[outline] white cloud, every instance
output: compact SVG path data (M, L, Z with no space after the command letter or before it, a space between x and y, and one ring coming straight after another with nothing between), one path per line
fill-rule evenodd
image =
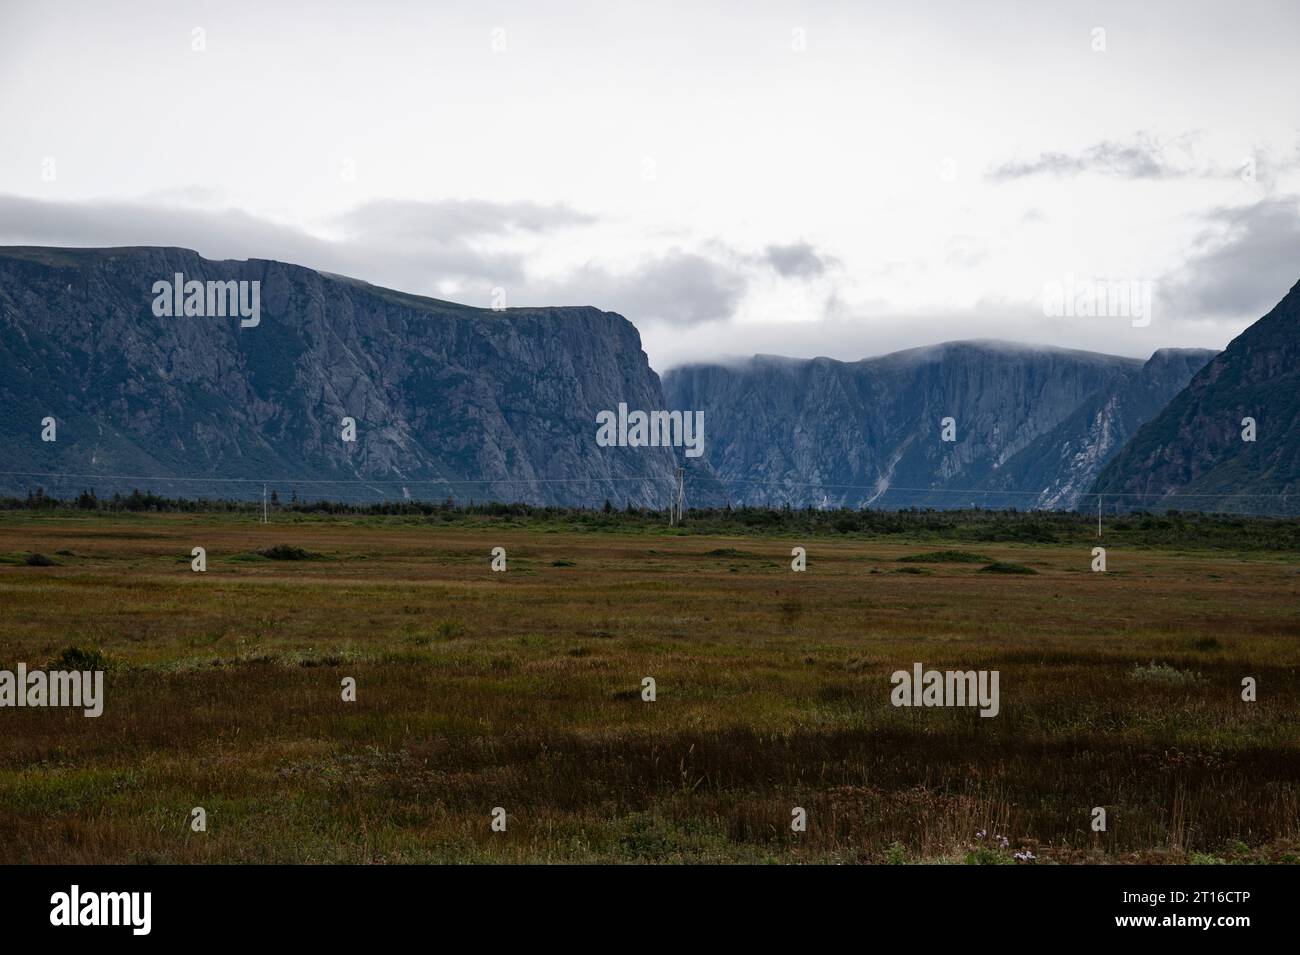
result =
M1285 0L1096 2L1085 19L1064 5L1027 5L1010 15L995 1L920 5L814 4L800 9L732 0L646 4L435 4L394 0L379 18L366 6L323 0L314 14L243 0L197 10L153 0L118 9L88 0L63 0L55 17L42 6L0 6L0 242L188 245L211 257L277 257L406 290L482 304L502 285L509 304L589 303L627 314L641 329L655 365L721 351L824 352L847 358L955 337L1018 337L1139 354L1161 345L1224 345L1287 271L1286 229L1260 208L1249 223L1205 212L1246 208L1300 191L1296 146L1300 85L1292 82L1300 6ZM1048 325L1034 315L1038 289L1066 275L1166 277L1180 300L1140 334ZM1091 51L1091 27L1107 26L1107 52ZM197 17L207 32L206 52L190 48ZM493 28L506 30L507 51L492 51ZM805 30L807 49L791 50L792 27Z

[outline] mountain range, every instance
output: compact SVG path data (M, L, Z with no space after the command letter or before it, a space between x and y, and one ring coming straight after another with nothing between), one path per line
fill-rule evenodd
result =
M968 341L919 348L855 362L826 359L798 360L760 356L735 364L709 364L676 368L663 377L669 406L702 407L710 428L705 458L733 503L839 507L970 506L1070 509L1090 490L1103 464L1214 356L1211 351L1163 349L1146 361L1085 352L990 341Z
M1297 290L1222 352L1162 348L1146 360L993 341L951 342L852 362L763 356L673 368L660 378L650 366L635 326L620 315L589 307L481 309L380 288L357 280L271 260L213 261L181 248L96 248L0 247L0 493L148 490L179 496L260 497L264 482L283 496L356 500L444 499L665 508L678 466L686 469L688 505L1075 508L1096 491L1145 506L1192 493L1268 495L1295 485L1300 469L1296 394ZM596 441L598 414L620 408L704 412L704 454ZM158 282L258 283L261 315L256 321L156 307ZM1252 443L1230 440L1253 412L1260 437Z

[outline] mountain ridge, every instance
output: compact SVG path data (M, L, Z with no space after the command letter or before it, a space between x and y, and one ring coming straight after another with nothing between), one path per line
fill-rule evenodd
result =
M1094 492L1137 497L1162 507L1183 505L1192 508L1212 502L1221 508L1253 512L1285 512L1284 496L1300 492L1300 285L1298 281L1269 312L1246 329L1191 379L1186 387L1136 433L1133 440L1099 473ZM1243 440L1247 418L1255 420L1255 441Z
M270 259L208 261L191 250L156 247L92 249L0 248L0 397L7 410L0 429L14 471L152 475L164 490L219 495L230 490L217 479L302 478L336 489L374 483L371 500L385 496L598 504L607 499L637 506L665 506L675 460L669 448L597 448L594 415L623 401L645 408L662 407L662 388L641 347L639 332L622 316L590 307L516 308L500 312L399 293ZM152 285L179 272L192 281L259 281L263 320L254 328L224 317L160 318L151 313ZM39 441L40 422L49 415L57 420L57 441ZM357 441L341 440L344 417L357 423ZM34 484L6 479L6 488L15 493ZM209 474L213 482L179 483Z
M712 422L706 459L731 502L801 506L905 506L1076 507L1102 465L1144 420L1158 411L1214 353L1210 350L1163 348L1142 359L1050 346L975 339L938 343L853 361L828 358L800 359L764 355L724 364L698 363L677 366L663 374L664 390L670 404L699 403ZM941 423L953 418L954 441L942 441Z
M622 315L589 306L481 308L408 293L270 258L207 260L192 250L164 246L88 247L0 246L0 396L9 412L0 428L14 471L73 474L148 474L176 494L181 481L211 475L188 489L214 496L228 489L219 482L261 480L370 488L367 494L584 505L665 507L679 466L688 469L688 503L696 505L1076 507L1125 444L1216 356L1206 349L1159 348L1146 359L988 337L945 341L851 361L770 355L677 365L660 376L650 367L635 326ZM622 403L632 408L705 411L704 457L690 461L672 448L596 447L595 415ZM164 318L150 313L151 285L181 272L187 279L261 282L264 321L253 329L224 318ZM58 442L34 441L46 414L58 419ZM358 441L339 440L344 417L357 421ZM12 493L30 489L34 481L5 479L0 486ZM951 418L953 441L941 433Z

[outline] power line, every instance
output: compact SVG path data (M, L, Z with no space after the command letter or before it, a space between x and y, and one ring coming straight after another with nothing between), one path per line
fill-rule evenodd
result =
M363 478L341 479L306 478L269 478L265 477L245 478L232 478L148 475L120 475L97 473L0 471L0 476L46 477L54 479L160 481L206 483L299 484L392 485L396 486L427 485L443 486L473 484L520 484L603 483L619 481L655 482L663 480L662 476L609 477L556 479L552 478L509 478L476 480L455 478L417 479L395 478Z
M174 475L135 475L77 472L6 471L0 476L50 479L54 481L134 481L159 484L170 483L295 486L336 485L376 489L386 487L400 488L427 487L448 490L466 486L607 484L624 482L655 484L665 481L665 475L614 476L567 478L498 478L490 479L434 478L371 478L229 477ZM1023 497L1040 498L1050 492L1008 489L890 486L881 489L878 484L799 481L763 481L744 479L725 479L709 475L682 474L680 480L698 485L725 487L748 486L783 489L856 490L875 492L874 501L894 492L922 495L966 495L974 498ZM1104 497L1167 503L1182 500L1285 500L1295 494L1255 492L1217 493L1193 492L1150 493L1106 491ZM1097 492L1089 491L1078 494L1078 502L1101 497Z
M962 488L928 488L893 486L881 489L876 485L825 483L812 483L777 481L757 481L718 478L704 480L715 481L723 485L749 485L778 487L876 490L883 494L892 491L903 491L915 493L946 493L991 496L1042 496L1047 491L1025 491L982 488L978 489ZM1284 499L1293 495L1285 493L1186 494L1181 491L1166 496L1220 498L1226 499L1244 497L1279 498ZM1148 498L1162 496L1155 492L1146 493L1134 492L1126 493L1105 491L1105 497L1125 497ZM1080 499L1088 499L1097 496L1097 491L1080 492Z

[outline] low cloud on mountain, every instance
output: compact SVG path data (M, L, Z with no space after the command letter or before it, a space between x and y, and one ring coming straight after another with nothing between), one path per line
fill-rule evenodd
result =
M533 253L581 240L583 247L600 247L605 220L568 206L479 200L370 201L329 219L315 233L233 209L212 209L213 196L160 195L128 202L70 202L0 195L0 243L81 246L163 245L190 248L209 258L265 258L291 262L411 292L487 307L496 288L505 288L508 306L589 304L625 315L637 325L653 365L660 370L685 362L758 352L853 359L951 339L996 338L1144 356L1163 346L1219 347L1273 305L1300 277L1300 203L1295 196L1273 197L1242 205L1219 205L1202 213L1182 264L1156 281L1157 319L1148 328L1135 328L1125 319L1044 317L1041 299L991 294L968 306L893 303L852 294L850 276L837 257L810 241L773 242L748 252L719 241L690 244L683 239L648 253L643 242L630 254L540 269ZM934 280L983 262L987 252L973 237L962 235L947 242L947 261ZM1137 172L1145 161L1134 155L1122 161Z

